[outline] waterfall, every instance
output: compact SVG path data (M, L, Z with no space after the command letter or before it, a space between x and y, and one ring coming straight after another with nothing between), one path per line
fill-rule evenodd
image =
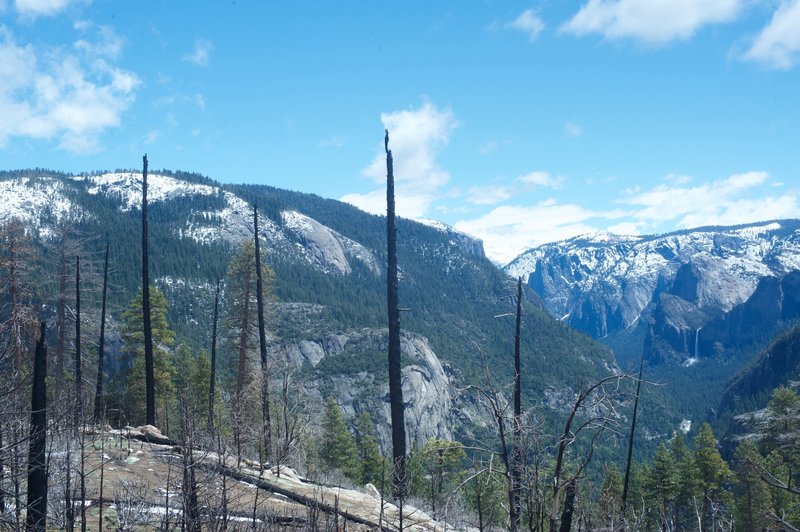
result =
M694 354L694 358L699 358L699 336L701 328L697 328L695 337Z

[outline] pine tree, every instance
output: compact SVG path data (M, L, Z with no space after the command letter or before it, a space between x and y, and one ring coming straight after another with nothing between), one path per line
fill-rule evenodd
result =
M616 530L620 522L620 513L623 488L623 478L615 464L612 464L606 468L606 472L600 492L600 505L603 516L604 523L610 527L610 530Z
M375 428L371 416L364 410L356 419L355 429L356 431L356 444L360 461L361 475L360 481L364 486L368 483L378 486L386 473L385 461L381 453L375 434Z
M344 420L341 409L331 396L326 400L325 415L322 425L322 442L319 457L325 467L330 471L338 470L347 477L356 480L360 478L361 472L355 441Z
M647 470L645 485L647 499L650 512L655 515L662 529L670 529L669 524L673 522L675 502L678 495L680 479L675 456L668 446L662 443L656 450L651 463Z
M702 497L701 532L705 532L716 514L720 505L728 501L729 497L727 487L732 479L732 474L727 464L722 458L717 448L717 443L710 425L706 421L701 427L694 440L694 447L693 460L697 474L699 493Z
M756 444L750 439L741 441L734 455L735 472L736 478L735 491L736 501L735 505L736 529L742 532L760 530L769 526L769 520L764 516L770 508L770 494L769 487L761 476L765 466L764 461L759 453Z
M234 435L238 457L241 453L245 405L249 402L245 392L249 389L256 371L253 363L251 350L258 340L257 321L252 314L257 302L255 276L256 266L254 240L246 240L240 247L229 263L226 274L227 313L223 328L226 334L229 351L236 353L236 357L230 361L234 366L231 371L235 378L233 401ZM274 275L271 269L262 260L262 288L265 301L270 296L272 282Z
M133 363L128 372L127 381L127 391L128 399L125 406L129 409L129 419L133 422L147 422L146 413L142 411L141 402L135 399L144 395L146 386L145 345L142 323L142 291L139 291L127 309L122 314L123 323L122 338L125 350L132 358ZM155 383L155 399L159 412L165 411L172 396L174 388L172 380L174 368L170 360L170 348L174 341L174 334L167 321L168 303L164 294L154 286L151 286L149 292L151 296L151 338L154 344L153 357L153 376Z

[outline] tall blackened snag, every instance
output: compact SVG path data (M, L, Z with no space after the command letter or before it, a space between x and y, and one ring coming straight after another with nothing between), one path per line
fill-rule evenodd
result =
M263 294L263 278L261 265L259 232L258 229L258 215L257 206L254 204L254 222L255 256L256 280L256 292L259 335L259 344L262 374L261 395L262 403L264 451L266 460L271 462L272 456L271 431L271 424L269 404L269 374L266 347L266 337Z
M396 240L396 225L393 164L392 151L388 148L389 133L386 129L385 146L387 174L387 288L389 342L388 349L389 383L392 432L393 466L393 485L395 498L402 500L405 494L406 476L405 472L406 450L406 440L400 354L400 314L398 294L398 274Z
M105 252L101 312L99 344L98 349L97 380L94 407L94 419L95 423L99 423L102 419L104 407L103 403L104 395L104 357L105 336L106 314L109 253L109 244L107 241Z
M142 192L142 296L145 367L146 401L146 424L155 425L155 410L154 367L152 333L149 282L148 230L147 209L148 205L147 196L147 187L148 161L146 153L143 157Z
M46 323L41 321L40 330L40 336L35 349L32 387L28 474L27 482L28 490L26 531L46 531L47 501L47 466L46 462L47 416L47 390L46 386L47 364L47 351L45 341Z

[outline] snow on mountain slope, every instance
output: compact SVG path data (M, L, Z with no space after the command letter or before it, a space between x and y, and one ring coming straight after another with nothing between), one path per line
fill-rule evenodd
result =
M435 220L421 218L414 220L420 223L438 230L448 236L452 242L468 252L479 257L485 257L484 249L482 240L467 233L462 232L442 222Z
M54 225L62 221L65 216L93 216L78 207L79 201L71 201L82 193L92 196L101 196L119 204L119 210L127 212L141 208L142 174L137 172L120 172L58 177L38 176L32 171L30 177L17 177L0 180L0 221L12 218L18 218L36 227L42 237L48 238ZM151 206L186 198L191 202L180 207L185 210L176 220L174 231L181 238L191 239L203 245L222 243L237 244L252 237L252 219L253 207L240 197L217 186L195 183L156 173L148 175L148 200ZM379 271L377 260L369 249L310 218L296 211L284 211L282 215L283 227L263 215L259 215L259 228L266 252L301 258L321 270L331 273L346 274L352 270L349 260L355 259L365 264L370 271L377 275Z
M692 301L698 308L715 309L726 312L747 299L754 291L760 279L771 276L781 276L800 267L800 220L787 220L742 226L704 228L657 236L640 237L611 235L606 233L588 235L537 247L520 256L503 269L512 276L522 276L541 295L546 307L552 315L598 338L626 328L638 320L642 312L660 293L671 290L682 265L692 263L701 274L692 281Z
M73 205L71 201L64 194L65 184L57 179L44 177L40 178L23 178L4 181L0 181L0 222L15 218L35 226L45 236L49 235L50 228L42 223L47 220L58 222L68 215L83 216L84 212Z
M76 176L71 179L78 181L85 181L90 184L88 192L93 195L100 194L120 200L122 204L122 210L128 211L134 208L138 208L141 202L142 188L142 174L134 172L123 172L98 175ZM148 201L157 202L188 195L212 195L221 193L221 189L207 185L197 184L179 180L169 176L154 174L148 174Z

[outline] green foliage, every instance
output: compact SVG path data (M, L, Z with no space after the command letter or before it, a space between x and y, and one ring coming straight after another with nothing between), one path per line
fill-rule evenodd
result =
M322 423L322 431L319 454L322 466L329 472L338 471L350 479L357 480L361 478L361 465L358 459L359 455L357 451L355 439L344 420L341 409L331 396L326 400L325 411L325 416Z
M735 507L736 529L745 532L762 529L768 526L770 520L766 517L771 505L769 486L761 477L766 466L765 461L759 453L756 444L751 440L744 440L738 447L734 455L734 461L736 480L734 492L736 498Z
M256 369L260 366L260 361L255 353L258 347L258 319L256 311L255 245L251 239L243 242L229 262L226 274L226 310L224 314L220 331L222 335L222 344L227 348L222 351L229 354L221 368L224 382L238 382L237 386L245 386L251 381ZM262 256L263 301L271 300L275 275Z
M375 436L375 429L373 421L369 413L364 411L360 413L356 420L355 426L356 438L356 445L360 462L361 475L360 482L363 485L371 483L381 489L385 489L384 485L390 477L392 471L388 466L389 462L381 454L380 449Z
M203 421L207 417L211 367L209 355L202 349L195 356L186 344L180 344L176 350L173 362L175 369L173 381L179 408L185 409L185 413L195 423L199 424L196 429L204 429Z
M728 488L734 477L727 464L722 458L717 447L717 443L709 423L703 423L694 440L694 453L693 460L697 478L698 493L702 496L703 504L703 510L702 515L705 520L710 520L715 505L724 505L730 503Z
M460 442L432 438L427 440L421 449L414 448L409 456L407 470L409 478L410 491L415 495L427 499L433 508L441 507L445 498L453 492L462 482L466 455L463 446Z
M123 348L132 362L125 376L126 386L126 400L123 406L127 413L127 419L133 423L144 423L145 414L145 377L142 293L140 289L136 296L122 315L123 321L122 334ZM173 379L175 372L171 359L171 347L174 341L174 334L170 328L167 318L167 300L163 293L154 286L150 286L151 315L156 403L156 414L159 424L166 422L165 414L169 408L174 395L174 386Z
M612 464L606 468L606 472L600 492L599 502L604 521L608 523L619 523L623 488L623 479L615 464Z

